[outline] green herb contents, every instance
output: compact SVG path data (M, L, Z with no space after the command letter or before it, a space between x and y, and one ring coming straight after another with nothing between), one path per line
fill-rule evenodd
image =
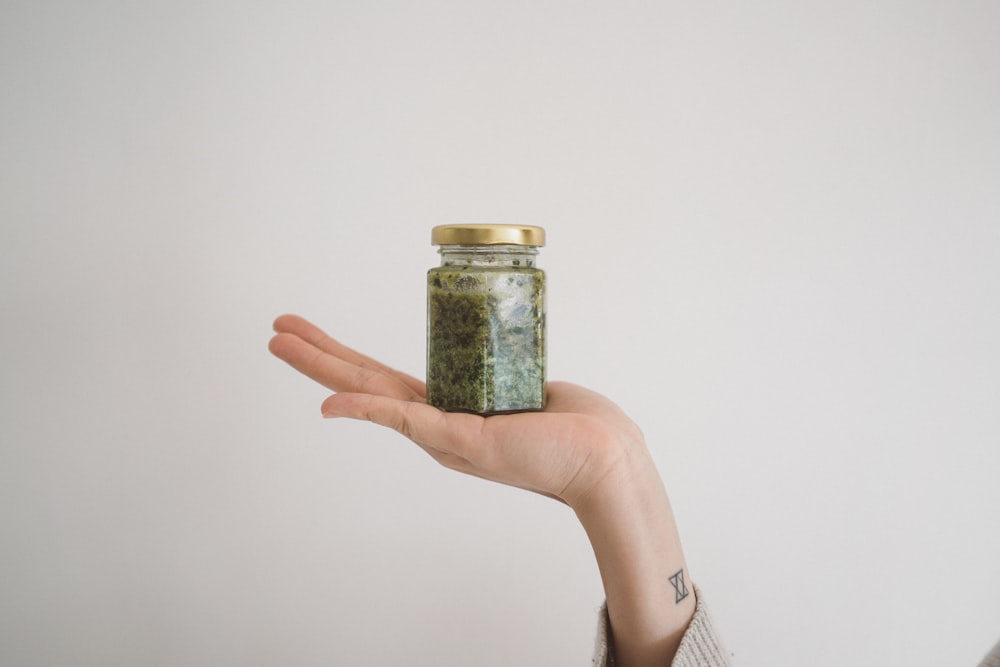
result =
M545 402L545 278L543 270L522 266L441 266L428 271L428 344L427 399L430 404L448 411L466 411L485 415L543 409Z

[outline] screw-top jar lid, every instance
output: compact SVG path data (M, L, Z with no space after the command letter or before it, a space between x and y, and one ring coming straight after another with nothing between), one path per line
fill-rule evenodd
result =
M496 224L457 224L435 226L432 230L432 245L508 245L545 246L545 232L543 228L535 226Z

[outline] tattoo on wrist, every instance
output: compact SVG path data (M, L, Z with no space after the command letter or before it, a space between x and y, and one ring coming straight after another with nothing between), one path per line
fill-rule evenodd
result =
M669 579L675 591L675 603L678 604L688 596L689 592L685 582L683 568L669 578Z

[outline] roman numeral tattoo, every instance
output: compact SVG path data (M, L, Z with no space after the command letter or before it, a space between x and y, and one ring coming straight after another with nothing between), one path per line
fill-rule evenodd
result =
M676 574L672 575L669 579L675 591L675 603L678 604L688 596L689 592L685 582L683 570L679 570Z

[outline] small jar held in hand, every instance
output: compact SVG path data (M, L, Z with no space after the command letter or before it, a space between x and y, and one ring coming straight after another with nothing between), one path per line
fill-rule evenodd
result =
M544 231L541 227L509 225L443 225L432 229L432 243L440 246L441 265L428 270L427 375L427 401L432 405L447 411L470 412L483 415L540 410L545 407L546 352L545 347L545 273L534 264L539 247L544 245Z

